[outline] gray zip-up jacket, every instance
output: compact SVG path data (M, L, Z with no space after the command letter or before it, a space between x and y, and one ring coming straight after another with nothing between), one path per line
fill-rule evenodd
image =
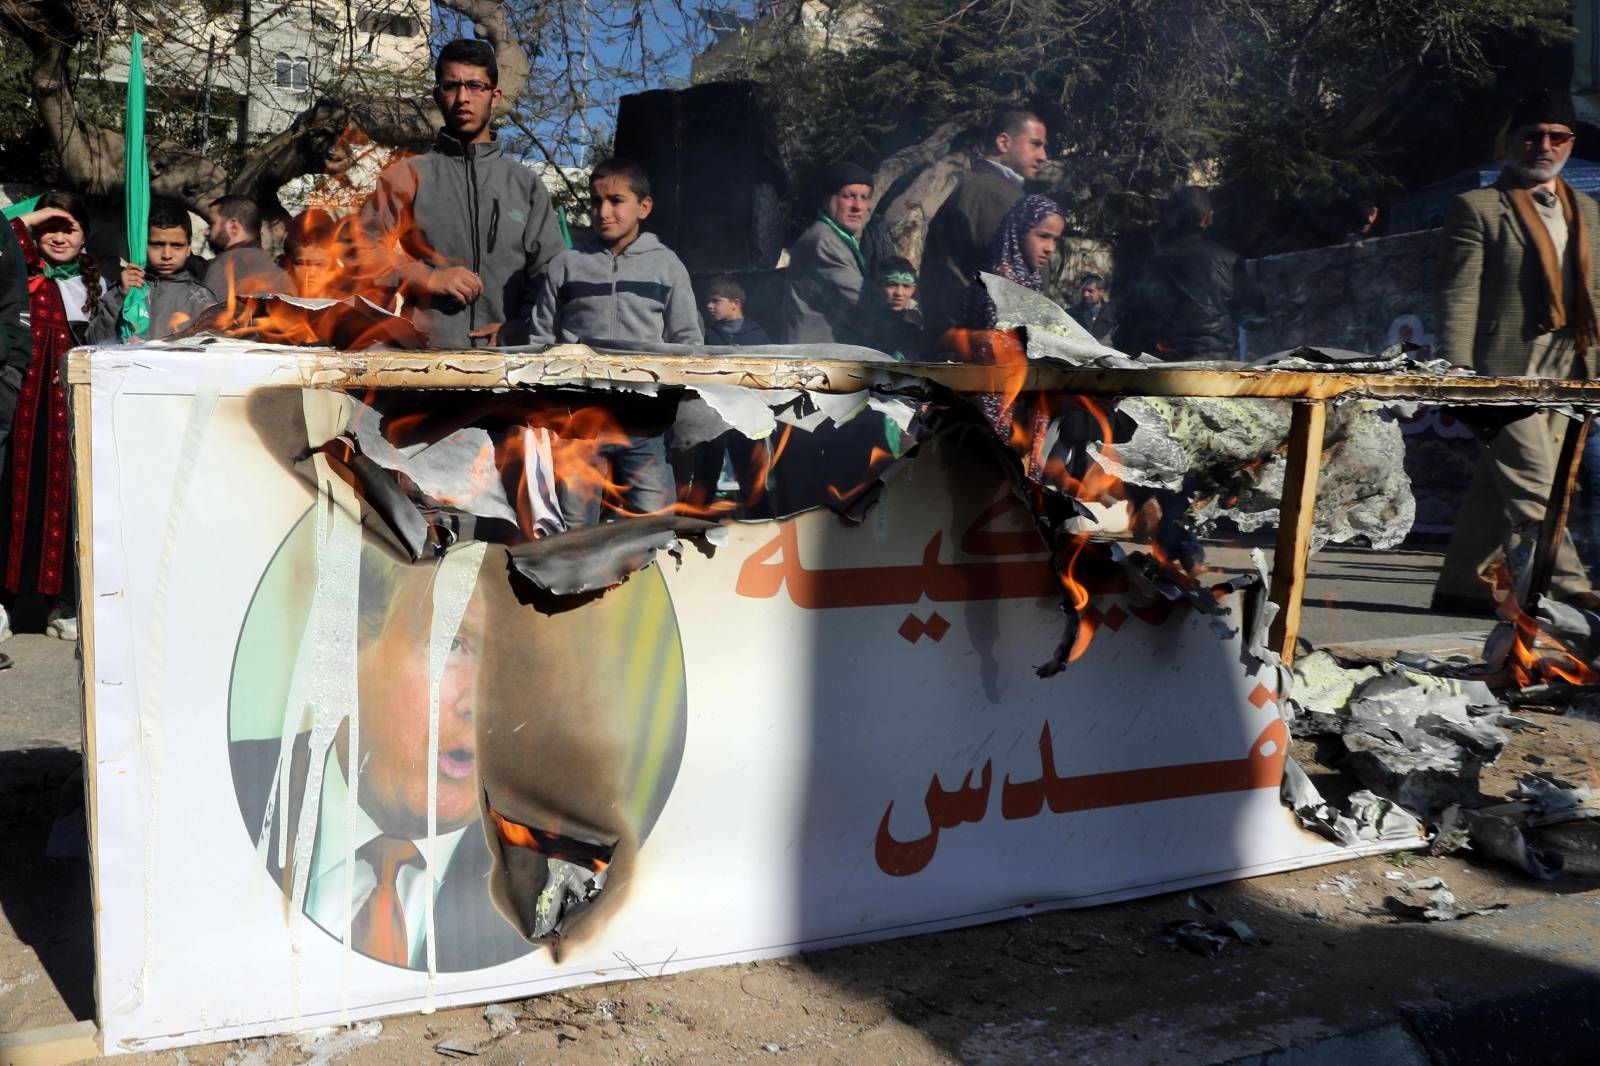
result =
M532 318L530 343L543 344L588 341L647 341L702 345L703 335L699 313L688 272L676 255L653 234L643 231L620 255L614 255L596 240L584 241L558 256L551 264L539 291Z
M202 313L219 302L208 287L197 279L185 268L170 276L162 276L151 271L146 274L146 287L149 303L149 329L144 339L160 340L192 324ZM101 298L97 312L87 328L87 338L92 343L121 344L120 329L124 292L119 283L111 287Z
M500 345L523 343L539 276L566 245L546 191L532 169L502 155L498 142L463 143L442 131L430 152L391 164L379 175L375 189L360 213L374 275L401 291L417 325L435 348L469 348L486 344L468 334L492 323L502 323ZM428 295L425 283L435 269L461 265L478 274L485 290L473 303L463 305L452 297Z

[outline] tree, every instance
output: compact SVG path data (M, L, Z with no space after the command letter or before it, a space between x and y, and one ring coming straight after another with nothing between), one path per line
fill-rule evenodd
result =
M504 98L501 117L513 152L570 164L586 161L609 136L605 124L620 94L659 81L704 41L704 30L671 0L418 0L360 0L360 4L271 0L0 0L0 143L0 151L30 138L50 148L43 177L94 195L119 191L122 170L121 97L128 35L136 28L146 35L152 190L200 208L224 191L250 195L272 211L282 184L301 175L338 171L350 163L355 146L369 142L416 151L430 143L441 122L430 95L432 45L455 36L476 35L495 46ZM261 88L276 81L278 106L262 109ZM42 162L35 152L22 157L35 172ZM274 42L296 39L302 51ZM392 62L376 62L387 48Z
M720 75L750 76L764 86L788 162L801 174L839 157L878 162L927 141L932 156L890 179L909 184L940 160L971 146L960 134L997 106L1026 104L1045 116L1060 161L1050 178L1079 232L1102 236L1153 224L1161 202L1174 186L1195 182L1215 185L1251 204L1254 220L1274 219L1279 206L1327 202L1392 186L1414 144L1383 139L1399 107L1422 90L1446 86L1457 99L1497 73L1492 46L1508 30L1542 42L1567 36L1565 4L1553 0L1128 0L840 0L828 17L872 28L852 36L847 47L818 47L816 31L789 5L768 16L766 32L748 34L742 53L723 60ZM1243 243L1259 245L1270 238L1262 221ZM892 199L896 190L881 182L878 194Z

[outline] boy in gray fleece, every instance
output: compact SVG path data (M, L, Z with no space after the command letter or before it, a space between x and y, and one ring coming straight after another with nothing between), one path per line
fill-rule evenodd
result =
M592 221L596 237L558 255L549 267L535 303L530 332L532 344L586 341L624 347L631 341L703 344L703 335L697 305L687 271L679 259L654 236L639 227L653 207L647 175L641 165L621 158L600 163L590 175ZM625 486L619 512L634 515L663 511L677 501L662 433L671 420L670 411L654 411L647 402L612 411L625 424L626 440L597 446L596 463L609 468L610 478L584 478L582 485L565 478L557 485L561 508L568 528L597 524L603 509L602 480Z
M639 164L614 158L597 166L591 174L591 207L595 236L558 255L549 267L535 303L531 331L531 343L599 342L614 346L636 341L701 344L703 337L698 308L686 267L654 234L640 230L653 205L647 174Z
M148 331L139 339L160 340L192 324L203 312L218 302L211 290L189 271L192 225L187 208L171 200L153 200L148 216L147 267L123 266L119 284L113 287L99 300L97 310L86 331L90 343L121 343L121 314L125 293L132 288L146 288L149 307Z

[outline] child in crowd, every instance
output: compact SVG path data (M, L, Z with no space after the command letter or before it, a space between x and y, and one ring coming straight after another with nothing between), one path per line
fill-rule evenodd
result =
M37 593L51 600L46 633L66 640L77 640L76 579L71 537L72 473L65 388L60 376L61 358L82 339L105 294L94 259L84 251L89 216L82 198L67 192L51 192L39 199L36 209L11 222L27 263L32 356L19 394L9 452L0 485L0 498L7 510L7 521L0 521L0 582L9 603L18 597Z
M340 248L340 224L327 212L318 208L310 208L291 219L286 229L281 264L290 278L295 296L339 299L351 294L342 282Z
M531 341L535 344L585 342L614 347L642 341L700 345L704 341L689 276L681 261L654 235L640 230L653 206L648 178L641 164L616 157L597 166L590 175L593 238L582 241L552 260L538 293L531 322ZM626 514L654 513L670 508L676 501L663 435L672 418L671 406L643 397L612 403L613 412L627 427L627 438L596 446L596 462L611 469L609 478L586 478L581 486L565 480L557 487L564 519L569 528L597 524L602 512L602 480L625 486L620 504Z
M705 308L706 316L705 340L708 345L747 347L770 344L769 336L760 325L744 316L745 293L741 284L731 276L719 275L710 282Z
M190 272L189 264L193 233L189 212L182 204L160 198L151 202L146 240L147 266L123 265L119 284L105 294L87 332L92 343L119 343L122 339L124 295L131 289L146 288L149 308L148 328L140 339L159 340L190 326L207 309L217 302L211 291Z
M883 261L877 272L877 290L873 304L873 312L868 322L871 346L902 360L916 358L923 346L921 313L914 303L917 284L917 274L912 264L904 257L892 256Z
M653 207L648 178L641 164L614 158L597 166L591 174L591 207L595 236L558 255L551 263L535 303L532 322L532 343L619 342L641 341L702 345L703 335L687 270L678 258L654 235L640 229Z

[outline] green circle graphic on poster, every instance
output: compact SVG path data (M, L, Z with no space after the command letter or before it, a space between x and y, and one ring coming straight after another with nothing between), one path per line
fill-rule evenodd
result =
M284 538L258 584L242 626L231 674L228 732L230 765L245 832L287 900L294 899L296 843L309 852L301 907L311 927L341 942L348 922L354 950L380 962L425 971L430 939L439 972L474 970L515 959L580 924L596 930L625 891L636 854L666 804L681 763L687 728L687 696L678 624L660 568L648 567L602 597L571 610L548 614L517 601L504 547L489 545L474 573L454 568L464 606L439 671L434 879L427 876L430 629L443 563L405 561L371 533L362 533L354 612L356 634L341 664L307 646L320 558L314 509L307 512ZM359 707L357 773L350 779L349 716L323 723L335 735L324 751L313 755L313 719L304 708L288 714L293 677L310 662L344 677L313 679L307 692L348 692ZM354 521L334 508L329 523ZM430 931L427 892L434 891Z

